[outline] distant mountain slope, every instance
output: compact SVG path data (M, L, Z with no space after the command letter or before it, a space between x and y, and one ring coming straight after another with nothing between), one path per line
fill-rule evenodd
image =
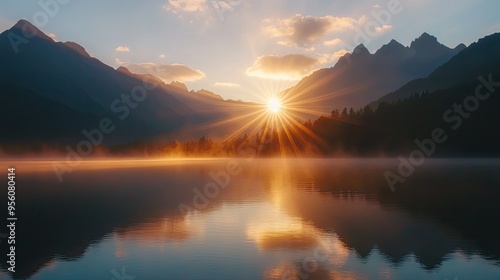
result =
M242 127L242 123L250 122L256 118L255 112L262 109L262 105L256 103L230 100L225 100L219 95L207 90L190 91L185 84L175 81L167 84L157 77L149 74L139 74L133 73L125 67L119 67L117 70L121 72L158 85L158 89L167 92L183 103L189 105L196 114L191 116L191 124L176 131L176 136L180 138L195 139L203 136L213 137L217 138L226 136L237 131ZM250 126L247 131L252 131Z
M432 91L449 88L460 84L475 81L479 76L483 76L486 80L489 74L495 74L500 73L500 33L496 33L481 39L477 42L472 44L449 61L434 71L426 78L414 80L408 83L401 88L391 93L384 96L372 104L375 106L381 102L392 102L406 98L410 96L414 93L420 93L426 91Z
M63 104L75 112L74 117L80 113L94 115L100 118L106 117L127 125L127 131L117 131L107 139L122 140L130 140L140 135L144 137L169 133L189 122L189 118L194 114L193 110L173 96L163 91L156 89L149 91L146 99L136 108L129 107L130 114L122 120L118 118L125 116L125 109L119 108L126 105L123 96L131 94L132 90L143 84L141 80L123 74L104 64L98 60L89 56L82 47L74 43L56 43L28 22L21 19L14 27L0 34L0 82L9 82L11 86L21 88L41 97ZM13 34L21 37L26 30L32 33L33 38L28 39L27 43L19 45L19 53L14 52L10 40ZM33 122L39 122L44 119L33 119ZM38 123L42 126L50 124ZM15 115L10 117L16 119Z
M76 111L65 105L36 94L30 91L2 81L0 84L0 111L2 116L0 119L0 125L2 132L0 135L0 142L6 142L20 144L28 142L32 139L37 139L42 142L65 142L69 140L75 141L79 140L81 128L91 128L99 123L99 118L95 115Z
M304 107L308 107L323 113L329 113L333 108L341 109L345 107L359 108L414 79L424 77L465 48L464 44L452 49L439 43L436 38L425 33L410 44L408 48L393 40L382 47L372 55L363 44L355 48L352 54L347 54L340 59L334 67L319 70L302 80L295 86L287 90L283 94L290 103L299 104Z
M488 93L488 89L482 88L480 94L487 97L477 103L477 110L470 110L470 97L474 96L478 81L471 81L447 89L420 95L415 95L410 98L391 103L381 103L376 110L366 107L361 114L342 116L321 117L312 124L312 130L324 140L322 144L322 151L327 154L335 154L363 156L397 156L402 155L406 158L414 151L423 151L426 157L500 157L500 132L498 128L500 121L500 95L496 94L497 89ZM426 139L436 139L435 130L442 131L445 140L439 143ZM492 81L500 81L500 74L492 75ZM457 109L460 104L464 115Z
M113 143L121 143L139 140L149 140L159 138L175 139L182 135L186 137L199 137L208 131L194 129L206 124L219 121L241 113L241 108L208 91L189 92L178 85L166 85L159 79L151 75L134 75L125 68L115 69L90 56L83 47L73 42L56 42L25 20L20 20L16 25L0 34L0 99L6 101L12 98L17 102L3 103L0 115L1 120L9 120L18 127L6 126L0 127L0 140L4 142L27 141L38 143L42 141L61 142L82 138L81 130L97 128L102 118L110 118L117 127L116 131L106 137L104 142ZM148 96L139 102L130 99L133 91L140 96L144 90ZM224 135L229 128L220 128L209 131L216 135ZM154 83L156 87L152 89L144 85L146 80ZM18 52L12 44L13 40L20 43L16 45ZM242 103L241 107L249 107ZM188 131L192 134L181 133Z

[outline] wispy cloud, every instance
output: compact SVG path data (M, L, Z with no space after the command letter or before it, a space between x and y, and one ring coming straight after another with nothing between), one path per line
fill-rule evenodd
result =
M324 38L332 34L343 34L347 31L359 29L363 30L372 19L368 16L364 15L357 19L349 17L337 17L329 15L320 17L314 16L306 16L299 14L288 18L278 19L272 18L264 19L262 29L264 34L271 38L279 38L277 44L286 46L303 48L307 51L311 51L315 50L314 46L321 44L325 46L340 46L344 42L339 38L328 40ZM393 29L392 25L380 25L372 28L374 35L381 35Z
M240 85L235 83L225 82L217 82L212 86L218 87L222 87L235 88L240 87Z
M119 65L122 65L128 62L124 61L123 61L118 58L115 58L115 62Z
M166 57L166 55L164 54L160 54L158 57L161 59L165 59Z
M119 46L115 48L115 51L120 52L130 52L130 51L129 47L125 46Z
M335 38L337 39L328 40L323 42L323 45L326 46L338 46L343 44L343 41L341 39Z
M338 61L339 58L350 52L347 50L343 49L338 51L337 51L332 54L324 54L319 58L319 62L322 64L330 64L330 63Z
M199 80L205 77L205 73L200 70L192 68L182 64L167 64L145 63L140 64L130 64L126 66L131 72L138 74L149 74L154 75L158 77L168 83L173 81L186 82Z
M393 28L392 25L385 25L381 26L375 28L376 33L381 34L386 33L386 32L391 30Z
M319 59L300 54L291 54L283 56L270 55L258 57L252 66L246 70L246 74L249 76L268 79L285 80L298 80L311 73L320 62Z
M380 35L392 30L393 27L394 26L386 24L388 25L381 25L373 27L373 31L375 34L373 35ZM358 21L358 27L362 29L366 29L370 21L374 22L372 18L366 15L363 15Z
M304 47L309 48L318 43L323 39L325 35L329 34L335 31L340 31L354 28L357 22L354 18L346 17L322 16L324 17L305 16L298 14L292 17L283 19L267 19L263 20L263 32L271 38L278 38L283 39L277 43L284 45Z
M162 7L166 10L170 11L176 14L181 11L184 12L192 12L203 11L207 9L207 7L206 0L169 0L167 4Z

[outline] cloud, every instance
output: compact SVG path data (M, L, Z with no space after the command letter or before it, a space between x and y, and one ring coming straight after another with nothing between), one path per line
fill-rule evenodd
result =
M233 88L240 87L240 85L235 83L225 82L217 82L213 85L216 87L226 87Z
M119 65L122 65L128 62L125 61L122 61L118 58L115 58L115 62Z
M337 60L343 56L348 53L350 53L350 51L343 49L338 51L333 54L332 53L332 58L335 60Z
M350 53L348 50L343 49L331 54L324 54L319 58L319 62L322 64L330 64L330 63L338 61L338 59L345 55L345 54Z
M336 39L325 41L323 43L324 46L338 46L343 44L343 41L340 39L336 38Z
M166 55L164 54L160 54L159 57L161 59L165 59L166 57Z
M391 30L393 28L392 25L385 25L381 26L375 27L375 32L379 34L382 34L386 32Z
M119 46L115 48L115 51L120 52L128 52L130 51L129 47L125 46Z
M246 70L246 74L249 76L269 79L284 80L298 80L311 73L320 62L319 59L299 54L288 54L290 55L280 56L270 55L258 57L252 66Z
M346 17L322 16L324 17L305 16L298 14L292 17L283 19L267 19L263 20L263 33L272 38L280 38L284 39L278 43L280 44L290 46L295 46L309 48L313 45L321 41L324 36L335 31L342 31L348 29L353 29L357 22L354 18Z
M376 23L376 21L368 16L366 15L362 15L358 21L359 28L366 30L368 22L369 23ZM392 30L393 26L391 25L383 25L379 26L375 26L373 30L370 28L371 31L375 33L373 36L379 35L391 30Z
M185 12L196 12L203 11L207 8L206 1L207 0L169 0L167 5L163 6L164 10L170 11L176 14L180 11Z
M132 73L141 74L151 74L156 76L168 83L173 81L186 82L199 80L206 77L205 73L199 70L191 68L185 65L179 64L165 64L145 63L140 64L130 64L126 66Z
M358 25L363 26L364 26L372 19L366 15L362 15L358 20Z

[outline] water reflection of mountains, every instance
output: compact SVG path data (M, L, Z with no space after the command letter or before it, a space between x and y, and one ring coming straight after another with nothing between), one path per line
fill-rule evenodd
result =
M399 236L384 243L377 240L371 240L393 261L401 260L404 253L414 253L422 264L428 269L432 269L439 265L447 253L457 249L471 253L478 253L489 259L500 260L500 225L497 221L500 213L498 206L498 198L500 194L500 178L498 161L490 160L476 160L469 164L467 160L456 160L448 162L443 160L439 162L432 162L420 168L403 184L396 186L396 192L391 192L381 174L386 168L381 166L372 170L374 172L364 172L360 169L346 169L337 173L336 177L321 175L315 177L315 181L321 191L326 191L339 198L349 198L349 194L358 193L376 201L384 209L397 209L412 217L412 223ZM342 234L337 227L335 231L361 254L369 248L360 246L363 240L375 236L390 224L368 227L366 233L361 235L359 240L349 240L357 236L355 227L350 227L348 232ZM426 228L424 222L438 226L439 231L434 228ZM408 233L415 229L414 240L410 240ZM441 229L445 229L448 235L440 236Z
M311 224L320 231L335 232L348 247L353 249L364 259L376 248L396 266L412 253L426 269L434 269L444 261L447 255L458 250L466 255L479 254L488 259L500 261L500 226L497 221L499 210L495 207L500 193L499 185L498 164L453 164L433 163L422 167L392 194L383 176L384 171L395 166L388 162L349 163L320 161L283 164L269 161L264 164L246 166L242 175L232 178L231 185L203 211L210 211L225 202L234 204L262 199L272 200L270 192L281 195L279 207ZM192 199L192 188L201 187L209 181L208 172L220 170L215 164L145 169L95 170L73 172L61 185L51 172L19 176L17 196L19 200L17 238L17 254L19 260L14 278L18 279L28 278L55 259L74 260L80 258L89 246L112 234L119 236L135 236L175 241L190 237L191 230L183 224L184 218L178 210L179 203L189 203ZM140 227L146 221L170 223L168 231L144 230ZM2 269L6 269L5 255L1 255ZM3 241L0 246L4 252L8 249Z

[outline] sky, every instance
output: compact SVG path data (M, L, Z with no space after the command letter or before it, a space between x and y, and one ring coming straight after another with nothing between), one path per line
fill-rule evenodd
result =
M81 45L93 56L114 68L124 66L137 73L153 73L167 82L175 80L185 83L191 90L207 89L221 95L226 99L258 101L296 84L300 79L318 69L333 66L340 56L362 43L373 53L383 45L394 39L407 46L424 32L436 36L440 42L450 47L463 43L468 45L487 35L500 31L500 1L495 0L329 0L87 0L41 0L37 1L0 1L0 31L8 29L20 19L26 19L57 41L72 41Z

